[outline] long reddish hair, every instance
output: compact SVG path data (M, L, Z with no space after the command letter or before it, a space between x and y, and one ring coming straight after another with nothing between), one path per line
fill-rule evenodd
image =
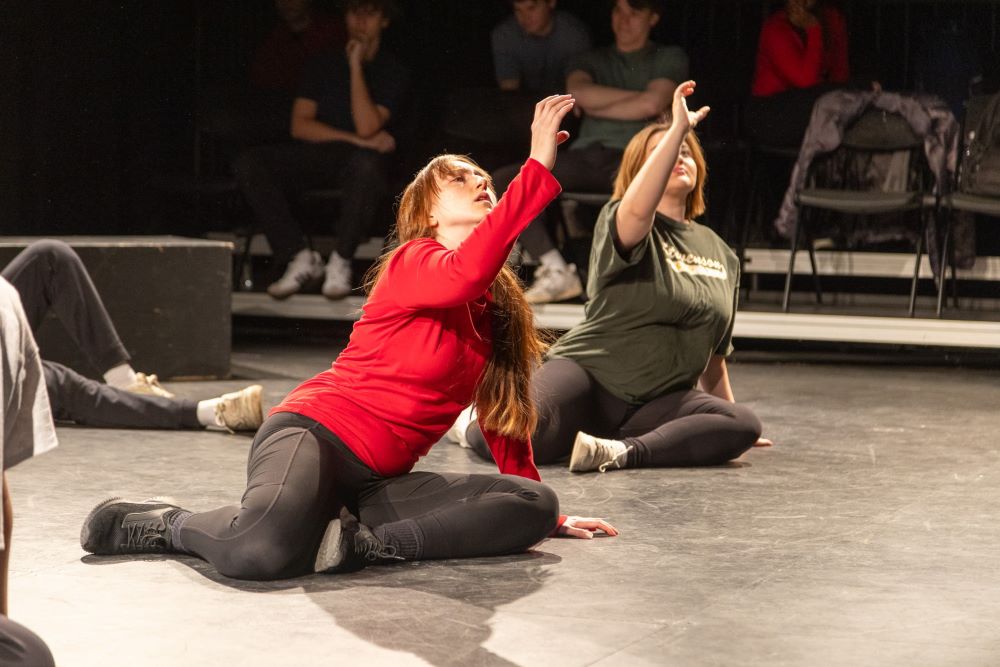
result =
M473 400L483 429L526 440L533 430L537 421L537 412L530 394L531 375L540 362L547 345L533 323L533 311L524 297L522 284L510 266L505 264L489 289L493 299L492 320L493 336L491 357L476 386ZM400 245L417 238L433 238L436 232L430 224L430 211L440 193L439 182L457 174L456 161L467 163L493 187L489 174L466 155L443 154L434 158L417 173L400 197L392 239L398 246L382 256L368 274L365 285L370 293L381 277L389 261Z

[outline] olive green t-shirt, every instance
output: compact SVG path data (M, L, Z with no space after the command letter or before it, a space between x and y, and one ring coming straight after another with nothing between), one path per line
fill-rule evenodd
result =
M571 62L567 71L581 70L587 72L596 84L633 91L644 91L651 80L665 78L679 84L688 79L689 61L684 49L676 46L664 46L650 41L644 48L634 52L624 53L617 50L614 45L590 51L579 56ZM571 148L581 148L596 142L612 148L624 149L633 136L648 123L648 119L629 121L599 118L587 115L582 120L579 135Z
M650 234L625 256L616 245L615 215L621 200L613 200L603 208L597 222L590 259L584 320L564 335L549 351L548 358L567 358L576 361L613 395L634 404L642 404L666 392L694 388L713 354L728 356L732 350L731 339L738 295L739 263L735 253L709 227L696 223L683 223L657 214Z

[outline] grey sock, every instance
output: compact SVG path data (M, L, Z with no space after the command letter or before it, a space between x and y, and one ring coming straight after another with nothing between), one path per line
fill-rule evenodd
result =
M411 519L406 519L379 526L372 529L372 533L386 545L395 547L397 555L408 561L413 560L420 560L423 552L424 538L423 532L415 521Z
M186 510L177 510L172 515L168 521L170 526L171 540L171 544L172 550L181 553L188 553L184 547L181 540L181 530L184 523L193 513Z

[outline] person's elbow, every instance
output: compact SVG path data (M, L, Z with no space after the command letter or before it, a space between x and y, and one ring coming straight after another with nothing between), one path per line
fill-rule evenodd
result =
M289 130L291 138L298 140L305 140L309 123L309 120L302 117L293 116L290 125Z

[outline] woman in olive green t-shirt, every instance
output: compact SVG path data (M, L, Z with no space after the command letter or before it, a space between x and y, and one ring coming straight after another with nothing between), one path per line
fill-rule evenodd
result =
M690 113L685 100L696 85L689 81L678 87L673 100L673 125L654 124L640 131L626 147L611 203L604 208L596 227L591 255L585 319L555 343L532 384L540 418L532 438L536 463L551 463L570 457L569 470L581 472L613 468L715 465L734 459L752 447L772 444L761 437L761 424L752 411L734 401L724 358L729 354L738 291L739 263L733 251L710 229L690 220L704 212L705 159L692 128L709 113L707 107ZM471 446L482 453L478 427L465 431Z

